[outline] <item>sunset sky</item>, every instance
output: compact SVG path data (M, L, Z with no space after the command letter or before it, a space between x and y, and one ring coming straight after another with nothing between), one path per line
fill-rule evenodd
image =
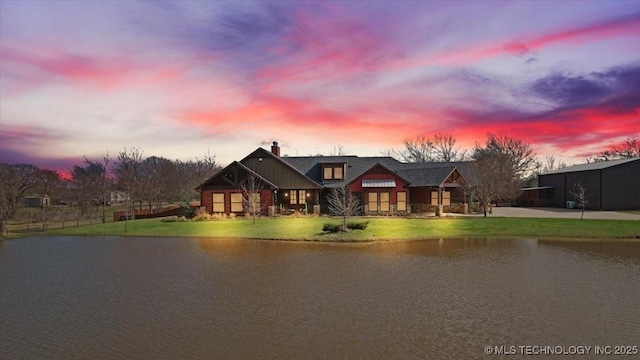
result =
M328 154L339 143L351 154L376 157L384 150L400 146L406 136L451 132L465 148L485 139L487 132L504 132L529 142L540 157L550 154L570 164L584 162L585 156L640 133L640 1L161 1L0 1L0 162L23 162L62 171L80 163L83 155L93 159L108 151L114 157L124 148L139 147L145 154L185 160L203 156L208 150L223 164L240 159L259 146L268 147L273 140L279 141L284 155Z

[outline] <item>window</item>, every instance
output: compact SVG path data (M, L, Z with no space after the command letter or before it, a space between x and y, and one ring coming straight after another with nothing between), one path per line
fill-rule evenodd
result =
M379 194L380 202L380 211L383 212L389 212L390 210L390 193L388 192L382 192Z
M251 211L260 212L261 208L261 202L260 193L253 193L249 194L249 200Z
M323 171L323 179L328 180L333 179L333 168L331 167L325 167Z
M333 169L333 173L334 179L343 179L343 167L339 166L341 167L334 167Z
M444 191L443 194L443 204L441 205L451 205L451 193L447 191Z
M212 210L213 213L223 213L225 212L224 201L224 193L214 193L212 196L213 207Z
M243 212L243 201L242 194L238 193L232 193L231 196L231 212Z
M325 166L323 169L323 180L343 180L344 178L344 169L342 165L333 165L329 166Z
M439 201L438 191L432 191L431 194L431 205L438 205Z
M378 210L378 193L374 192L370 192L372 193L368 193L368 211L373 212L377 212Z
M290 190L289 192L289 196L290 204L305 204L306 202L306 191L304 190Z
M368 211L373 212L390 212L390 192L369 192L368 195Z
M406 200L407 202L406 193L407 192L397 192L397 211L406 211L407 209L407 205Z

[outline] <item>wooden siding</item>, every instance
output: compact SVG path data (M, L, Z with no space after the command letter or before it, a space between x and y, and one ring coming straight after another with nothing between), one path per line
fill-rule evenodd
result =
M273 157L268 154L261 154L257 153L250 157L244 159L243 164L257 173L272 183L276 185L281 189L315 189L318 187L308 180L305 176L291 168L278 159Z

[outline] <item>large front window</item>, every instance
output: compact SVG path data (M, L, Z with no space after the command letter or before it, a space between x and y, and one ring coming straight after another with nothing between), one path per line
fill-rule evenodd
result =
M368 211L373 212L390 212L390 192L369 192L368 195Z
M214 193L212 196L213 207L212 210L213 213L223 213L225 212L224 203L224 193Z
M305 204L306 200L306 191L304 190L290 190L289 193L289 199L290 204Z
M243 212L243 199L242 194L238 193L232 193L231 196L231 212Z

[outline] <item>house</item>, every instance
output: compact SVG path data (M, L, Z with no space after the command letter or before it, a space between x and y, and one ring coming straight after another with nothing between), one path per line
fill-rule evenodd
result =
M196 188L201 194L201 205L209 213L242 213L247 209L243 205L242 185L251 180L260 185L255 194L255 201L259 201L262 214L285 213L296 211L308 213L329 213L327 195L333 187L346 186L360 201L364 215L385 215L432 211L439 206L446 212L456 203L463 204L466 200L462 186L468 183L461 169L470 169L472 163L402 163L390 157L327 156L281 157L279 144L275 141L269 151L260 147L241 160L232 162Z
M34 194L32 195L27 195L22 197L22 205L25 207L47 207L51 205L50 197L48 195Z
M640 209L640 158L630 158L577 165L564 168L538 175L538 187L525 189L525 193L530 192L529 198L535 199L537 205L557 207L574 207L575 196L571 194L576 192L575 187L579 184L584 188L589 202L586 209L603 210L635 210Z

